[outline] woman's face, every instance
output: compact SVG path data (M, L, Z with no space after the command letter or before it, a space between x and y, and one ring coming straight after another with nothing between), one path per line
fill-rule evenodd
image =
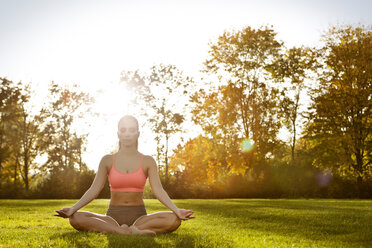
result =
M139 136L139 130L138 132L136 121L130 119L126 119L119 122L118 129L118 133L117 131L118 137L122 145L126 146L130 146L135 145L137 140Z

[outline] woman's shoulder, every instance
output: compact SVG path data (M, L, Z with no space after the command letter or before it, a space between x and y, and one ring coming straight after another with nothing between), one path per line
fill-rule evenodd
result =
M141 153L143 157L143 163L148 165L151 166L156 165L155 159L154 159L152 155L148 155Z
M149 160L153 159L153 156L151 155L145 154L141 152L140 153L143 157L144 161L146 159L151 159Z
M101 160L101 164L105 165L106 166L110 166L113 162L113 154L107 154L103 156Z
M114 154L105 154L102 158L102 160L106 160L104 161L109 160L113 160L113 158Z

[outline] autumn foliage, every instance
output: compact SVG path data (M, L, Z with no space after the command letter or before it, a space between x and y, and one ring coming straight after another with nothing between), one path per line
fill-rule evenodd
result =
M140 106L141 112L149 118L146 124L153 133L158 146L156 158L163 184L170 196L180 198L256 197L353 197L366 198L372 196L372 34L370 26L342 26L330 28L322 37L322 45L318 47L286 47L271 27L251 28L225 31L219 38L209 44L209 52L202 69L203 79L194 79L185 76L175 66L162 64L152 67L149 72L122 72L122 83L131 90L133 106ZM1 103L0 146L0 197L79 197L90 184L94 174L80 158L85 146L85 136L77 134L72 127L80 112L89 113L89 104L92 100L83 92L62 89L51 83L50 95L54 97L47 106L35 114L30 114L25 107L32 95L23 90L23 86L1 77L0 99ZM36 156L43 156L47 158L42 164L35 163ZM100 197L109 197L107 184ZM189 137L185 140L185 130L191 126ZM73 182L74 188L69 189L66 180ZM152 197L147 185L145 197ZM287 133L286 137L280 136L283 132Z

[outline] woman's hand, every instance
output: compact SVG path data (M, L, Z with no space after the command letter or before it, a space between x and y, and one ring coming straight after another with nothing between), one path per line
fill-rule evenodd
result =
M72 216L76 211L71 207L66 207L60 210L56 210L56 211L58 214L53 215L56 216L64 218L68 218Z
M174 212L178 217L179 218L182 220L188 220L194 218L196 217L194 216L190 216L195 212L191 210L181 209L176 209Z

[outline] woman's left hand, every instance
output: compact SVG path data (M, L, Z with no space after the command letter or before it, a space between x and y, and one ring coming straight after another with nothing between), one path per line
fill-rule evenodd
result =
M190 216L195 212L191 210L181 209L177 209L174 211L177 216L182 220L188 220L194 218L196 217L194 216Z
M73 212L77 212L71 207L66 207L60 210L55 210L58 214L53 215L55 216L64 218L68 218L70 217L75 213Z

